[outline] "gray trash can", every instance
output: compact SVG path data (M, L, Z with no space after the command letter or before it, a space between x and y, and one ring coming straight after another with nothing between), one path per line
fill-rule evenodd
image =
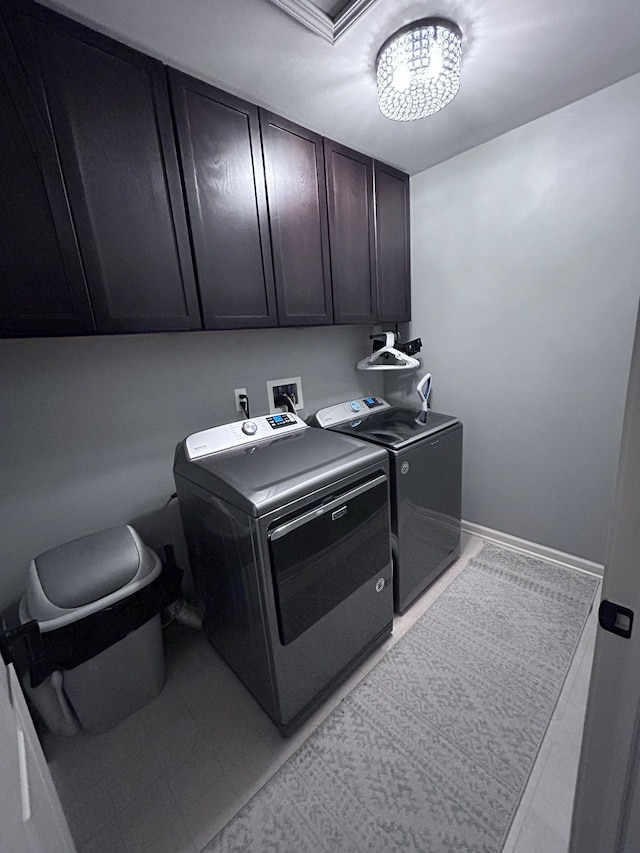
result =
M31 562L26 590L19 604L20 623L37 620L41 634L69 626L89 615L114 607L155 580L161 572L162 564L157 555L143 543L138 533L130 525L112 528L77 539L41 554ZM27 675L22 685L53 734L73 734L81 729L92 734L107 731L157 695L162 689L166 674L160 617L159 613L109 647L74 668L55 671L33 689Z

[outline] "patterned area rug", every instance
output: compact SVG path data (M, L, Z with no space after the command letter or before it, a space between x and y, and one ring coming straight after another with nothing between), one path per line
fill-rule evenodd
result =
M412 850L418 853L499 853L503 846L595 596L599 581L587 575L487 543L422 617L330 715L291 758L204 850L250 853L303 853Z

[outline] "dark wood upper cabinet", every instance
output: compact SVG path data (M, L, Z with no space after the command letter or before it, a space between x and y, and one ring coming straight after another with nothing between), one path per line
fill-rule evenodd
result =
M21 20L24 51L35 50L28 59L40 76L40 92L49 115L80 248L98 332L133 332L201 328L189 241L165 75L161 63L41 7L29 4Z
M267 211L264 169L257 107L170 68L169 78L193 244L204 325L207 329L220 329L277 326L277 314Z
M3 20L0 19L0 234L0 336L59 335L90 333L95 330L80 258L54 146L35 103Z
M0 7L0 285L0 336L57 335L361 323L400 322L410 320L409 176L178 71L29 0L5 0Z
M374 175L376 206L376 242L378 307L377 318L379 322L404 322L411 319L410 267L409 176L389 166L374 162Z
M333 322L324 159L322 137L268 112L259 110L264 153L279 324L293 326L329 324Z
M325 138L324 143L333 295L334 323L375 323L377 318L376 284L375 223L373 180L373 160L366 156Z

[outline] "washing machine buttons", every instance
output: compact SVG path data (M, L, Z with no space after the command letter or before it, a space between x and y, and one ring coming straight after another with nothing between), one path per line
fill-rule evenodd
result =
M294 423L294 422L287 413L282 414L278 414L268 417L267 416L267 421L273 430L284 427L289 426Z
M253 421L245 421L242 425L242 430L244 434L248 436L252 436L256 434L258 430L257 424Z
M349 403L350 409L354 412L359 412L361 409L360 403L356 401L352 401Z

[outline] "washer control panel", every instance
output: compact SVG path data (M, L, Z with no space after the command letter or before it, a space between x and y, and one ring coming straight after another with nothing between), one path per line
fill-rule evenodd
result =
M337 404L318 410L312 417L310 421L315 425L325 428L346 422L351 421L355 415L366 415L373 411L377 411L391 408L390 404L380 397L372 397L359 398Z
M211 428L188 436L185 440L186 453L189 460L195 459L246 445L251 445L263 440L279 437L308 428L307 424L296 415L291 413L284 413L268 416L260 416L246 420L234 422Z

